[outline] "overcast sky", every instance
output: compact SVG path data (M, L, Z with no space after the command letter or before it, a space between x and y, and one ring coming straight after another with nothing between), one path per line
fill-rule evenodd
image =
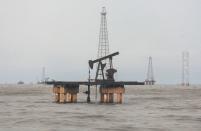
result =
M46 74L51 78L57 80L87 80L88 67L87 63L89 59L95 59L97 55L98 45L98 39L100 23L100 16L101 8L105 5L107 12L110 52L120 51L120 55L114 58L115 67L118 69L117 80L133 80L144 81L147 72L148 56L153 56L154 75L157 83L177 84L181 82L181 61L182 51L188 50L190 54L190 83L201 83L201 0L0 0L0 58L1 62L0 67L0 83L14 83L20 80L27 82L35 82L41 79L42 66L46 66Z

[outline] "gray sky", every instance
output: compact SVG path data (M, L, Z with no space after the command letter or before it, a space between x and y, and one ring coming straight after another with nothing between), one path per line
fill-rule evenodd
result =
M118 70L118 74L117 78L120 80L134 80L143 81L146 75L148 60L148 56L153 56L154 75L158 83L180 83L181 79L181 52L187 49L190 53L190 83L200 83L201 73L201 0L0 0L0 57L1 61L0 68L0 83L13 83L22 80L26 82L36 81L41 78L42 67L45 66L47 71L48 76L56 80L86 80L88 68L87 60L97 58L98 40L100 21L100 13L102 6L106 7L108 14L107 13L110 46L110 52L119 51L120 55L115 58L115 66Z

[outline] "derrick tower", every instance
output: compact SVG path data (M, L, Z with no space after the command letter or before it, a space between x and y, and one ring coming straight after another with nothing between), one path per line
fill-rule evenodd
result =
M101 18L100 30L99 35L99 40L98 51L98 55L97 57L99 58L109 55L109 47L108 32L107 27L106 8L104 7L102 7ZM104 60L102 64L102 65L104 69L103 73L106 74L106 70L108 69L109 65L109 60ZM100 80L105 78L102 78L101 66L99 66L97 72L98 72L96 77L97 81L98 79Z
M145 85L154 85L155 81L154 78L153 69L152 62L152 58L153 57L149 56L149 61L148 66L147 77L145 81Z
M184 51L183 53L182 51L182 85L185 86L189 86L189 52L188 51Z

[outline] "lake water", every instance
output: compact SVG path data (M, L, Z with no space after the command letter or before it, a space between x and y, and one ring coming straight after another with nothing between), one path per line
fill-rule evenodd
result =
M123 104L100 104L95 102L94 89L92 91L93 93L92 98L93 102L90 104L85 103L86 99L86 95L83 93L78 93L78 103L74 104L58 104L53 102L52 88L47 86L39 85L0 85L0 130L3 131L62 131L102 131L106 130L113 131L201 131L201 86L184 87L174 86L159 86L161 85L153 86L140 86L126 87L126 92L124 96ZM87 88L82 87L79 92L84 92Z

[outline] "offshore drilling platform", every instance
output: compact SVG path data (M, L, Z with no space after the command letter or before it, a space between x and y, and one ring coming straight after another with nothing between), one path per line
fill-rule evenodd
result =
M115 81L114 75L117 71L118 70L114 68L113 63L113 57L119 55L119 52L116 52L109 54L109 44L107 27L106 10L104 6L101 13L101 22L99 38L98 54L98 58L94 60L90 60L88 61L89 69L89 73L88 80L86 81L49 81L45 83L54 85L53 86L53 91L55 98L55 102L60 103L76 103L78 98L77 99L77 95L79 92L79 85L83 85L87 87L87 91L85 92L87 95L86 101L89 103L91 102L90 93L91 95L90 90L92 86L96 86L96 93L97 91L97 87L99 87L100 99L100 103L122 103L123 101L123 95L125 92L125 85L144 85L144 82L130 81ZM94 68L96 71L95 78L91 80L91 73L90 73Z

